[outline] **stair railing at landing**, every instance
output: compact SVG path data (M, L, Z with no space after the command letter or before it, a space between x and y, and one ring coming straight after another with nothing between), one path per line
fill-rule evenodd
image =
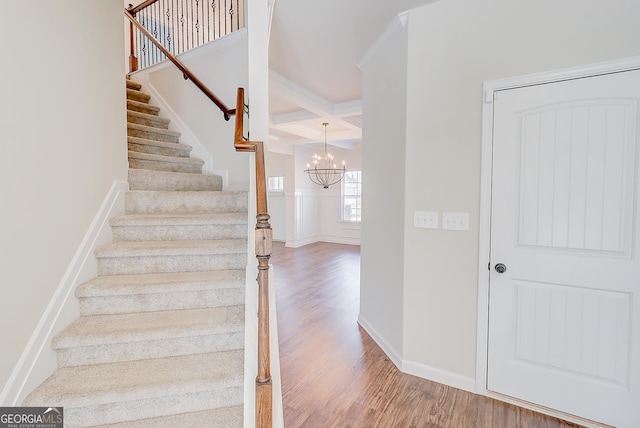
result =
M129 29L130 55L129 60L130 72L138 71L139 61L146 67L168 59L182 72L184 78L192 81L223 113L225 120L229 120L231 115L235 114L235 110L229 108L217 97L181 62L175 56L244 27L244 0L214 0L210 3L200 0L182 0L177 2L168 0L148 0L135 7L131 5L123 12L130 22ZM223 3L224 11L215 6L219 3Z
M238 30L245 27L244 0L146 0L136 6L130 4L127 11L169 51L175 56ZM130 61L131 71L150 66L166 59L166 53L149 43L143 35L130 26Z
M138 32L145 36L160 52L183 72L184 78L190 80L210 99L218 106L223 113L226 121L232 115L236 115L234 139L234 146L237 152L255 152L256 195L257 209L255 235L255 251L258 262L258 275L257 279L258 293L258 358L255 397L255 418L256 428L271 428L273 417L273 404L270 362L269 303L269 262L272 252L272 231L269 221L264 154L264 144L260 141L251 141L243 136L244 128L244 113L248 114L249 105L244 102L244 89L238 87L236 109L229 109L210 91L164 46L141 24L137 21L134 15L140 8L154 4L159 0L149 0L134 8L130 7L124 11L131 24L131 42L133 47L133 27L137 28ZM132 56L130 60L132 68L137 67L132 46ZM228 2L243 3L243 0L217 0Z

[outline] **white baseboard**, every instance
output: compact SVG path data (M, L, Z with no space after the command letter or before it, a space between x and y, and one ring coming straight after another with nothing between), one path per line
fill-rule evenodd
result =
M402 372L432 381L470 392L476 394L476 384L475 379L426 365L403 359L402 366Z
M50 347L51 340L59 332L79 316L79 305L74 293L77 286L97 275L97 262L93 256L95 247L112 241L111 229L108 222L110 217L124 213L124 194L128 189L128 183L124 181L114 181L99 210L90 226L33 333L0 396L0 406L18 406L31 391L53 373L57 365L55 352Z
M361 313L358 316L358 323L371 337L378 345L394 364L402 371L402 359L401 354L396 351L364 318Z
M319 240L317 236L313 236L315 237L304 238L295 240L287 240L285 243L285 247L290 248L297 248L310 244L314 243L319 242Z
M398 369L404 373L409 374L425 379L443 384L474 393L476 393L476 384L475 379L429 366L404 359L363 317L360 313L358 317L358 322L362 328L366 331L395 365Z
M323 235L317 240L324 242L339 244L351 245L355 245L360 246L362 241L358 238L339 236L331 236Z

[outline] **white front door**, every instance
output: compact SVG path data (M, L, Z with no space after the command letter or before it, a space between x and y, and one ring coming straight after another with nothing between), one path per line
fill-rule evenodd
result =
M494 114L489 312L488 365L488 390L617 427L640 427L640 214L638 192L640 70L636 70L499 91L495 93Z

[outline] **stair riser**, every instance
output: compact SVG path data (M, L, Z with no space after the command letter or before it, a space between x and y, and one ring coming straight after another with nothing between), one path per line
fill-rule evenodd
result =
M65 427L84 427L121 422L132 420L198 411L219 407L227 407L243 404L243 386L231 386L207 391L162 396L150 399L142 399L131 401L109 403L95 406L79 407L64 406ZM205 421L204 426L209 422Z
M173 255L148 257L144 256L98 258L98 275L142 274L151 273L186 272L213 270L242 269L246 267L246 254L205 254L203 255Z
M181 338L150 340L131 343L112 343L104 345L68 348L56 350L59 367L64 367L138 360L153 358L160 358L173 356L244 349L244 331L220 334L214 334Z
M217 194L213 192L186 192L182 193L174 192L127 192L125 195L125 210L127 214L186 213L217 213L226 212L231 213L246 212L247 208L247 194L241 193L221 192Z
M141 92L136 90L131 89L127 89L127 99L128 99L144 103L148 103L150 99L150 95Z
M159 115L159 109L155 106L149 105L144 103L140 104L133 102L135 100L128 100L127 105L127 109L130 110L153 115Z
M184 148L181 146L176 146L175 148L159 146L144 144L140 144L128 142L128 150L143 153L156 154L166 156L184 157L186 158L190 156L191 148Z
M129 170L129 182L130 190L153 190L176 191L218 191L222 190L222 178L218 176L197 174L162 174L151 171L143 171Z
M238 224L236 225L190 225L184 226L178 225L146 226L132 226L128 227L112 226L113 242L126 241L150 241L169 240L173 241L177 240L222 239L238 239L247 237L247 224Z
M128 136L141 138L172 143L179 143L179 136L168 131L164 132L160 129L154 128L139 129L131 127L128 127L127 134Z
M83 316L132 313L204 308L245 305L244 288L230 288L226 289L200 290L186 292L142 294L131 296L105 296L80 298L80 314Z
M198 174L202 173L202 167L199 165L188 164L168 162L164 162L151 160L137 159L129 158L129 168L142 169L171 172L178 172Z
M160 118L157 116L150 118L142 117L127 113L127 120L129 123L133 123L146 126L153 127L161 129L168 129L170 123L166 119Z

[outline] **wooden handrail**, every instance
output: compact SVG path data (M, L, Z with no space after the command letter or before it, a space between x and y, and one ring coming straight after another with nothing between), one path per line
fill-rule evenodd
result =
M272 384L270 370L269 300L269 261L272 251L272 231L269 221L270 217L267 208L267 197L264 156L264 144L260 141L251 141L245 140L243 135L245 106L244 99L244 88L238 88L235 129L234 148L240 152L255 152L257 219L255 234L255 250L258 263L258 371L256 379L256 428L272 428Z
M134 17L137 13L137 12L159 1L160 0L147 0L143 2L136 6L134 6L130 4L127 9Z
M213 102L218 106L223 113L225 120L229 120L231 115L236 113L236 109L230 109L220 100L197 78L172 54L143 26L141 25L129 11L125 8L124 13L131 23L135 26L182 72L185 79L189 79Z

